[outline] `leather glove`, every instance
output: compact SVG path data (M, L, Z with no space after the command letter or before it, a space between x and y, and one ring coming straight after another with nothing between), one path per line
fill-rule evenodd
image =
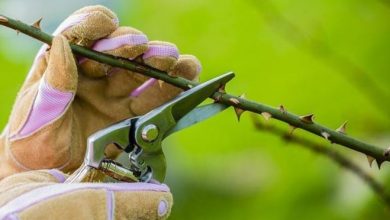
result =
M31 171L13 175L3 179L0 183L0 219L29 219L62 219L66 220L77 219L94 219L98 220L109 219L166 219L170 211L170 204L172 204L172 197L166 185L145 183L90 183L68 184L61 183L68 177L58 170L43 170L41 171Z
M17 97L7 126L0 138L0 178L19 172L31 170L56 168L66 172L71 172L78 168L84 159L86 140L89 135L115 122L145 113L171 99L177 95L181 90L165 83L161 83L137 73L113 67L80 57L75 58L71 52L68 41L106 53L130 59L135 59L148 65L167 72L172 75L180 76L192 80L197 80L201 68L199 61L192 55L179 55L176 46L170 43L157 41L148 41L147 37L141 31L128 27L118 27L118 19L114 13L102 6L90 6L78 10L65 20L54 33L55 37L51 49L46 46L41 48L27 77ZM115 157L118 153L117 147L111 146L106 152L107 157Z
M163 71L192 80L197 80L201 67L199 61L191 55L179 55L176 46L170 43L157 41L149 41L141 31L128 27L119 27L116 15L107 8L100 6L91 6L78 10L65 20L54 33L55 37L51 47L43 46L38 53L15 102L8 124L0 136L0 178L4 178L0 183L0 219L8 217L12 219L20 218L39 219L45 218L82 219L116 218L123 219L165 219L169 214L172 204L172 197L167 186L153 183L92 183L66 184L62 183L66 177L61 171L69 173L77 169L84 159L86 140L89 135L115 122L145 113L176 96L181 90L131 71L116 68L81 57L75 57L71 52L68 41L109 54L139 61ZM107 157L115 157L118 153L115 146L106 150ZM29 170L52 169L48 171L31 171Z

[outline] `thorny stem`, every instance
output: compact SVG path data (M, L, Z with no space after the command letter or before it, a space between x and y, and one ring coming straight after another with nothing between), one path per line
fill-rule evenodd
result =
M257 117L253 117L253 122L256 129L260 131L264 131L272 133L282 137L287 141L293 143L297 144L302 147L306 148L312 151L326 156L338 164L342 167L351 171L365 182L377 195L380 199L384 202L388 209L390 209L390 196L380 182L379 182L356 164L341 154L334 150L330 148L305 138L297 136L293 136L288 132L282 129L277 127L264 124L260 122Z
M286 123L296 128L300 128L321 137L326 133L330 141L368 155L376 159L378 165L385 161L389 161L389 153L383 148L363 142L348 136L341 132L323 126L313 121L305 119L289 112L260 103L255 102L244 98L228 94L222 91L218 91L213 94L211 98L225 104L235 107L235 108L260 114L266 112L273 118ZM78 55L103 63L116 67L122 68L143 74L143 75L161 80L180 88L187 90L199 84L183 78L170 76L165 72L153 68L133 61L91 50L77 45L71 44L72 51ZM53 37L37 28L16 20L10 18L0 14L0 25L9 27L50 45L52 41Z

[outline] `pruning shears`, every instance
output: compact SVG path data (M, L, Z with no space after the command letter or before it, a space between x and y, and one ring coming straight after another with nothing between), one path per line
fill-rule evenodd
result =
M148 182L152 180L163 181L166 173L166 163L165 156L162 149L162 143L165 138L174 133L206 119L226 109L228 105L216 103L201 106L197 107L201 103L234 77L234 73L227 73L192 88L182 93L174 99L142 116L127 119L112 125L93 134L87 139L87 148L84 165L102 171L113 178L121 181L134 182ZM110 144L114 144L123 152L128 154L130 166L126 167L118 162L107 158L105 154L105 149Z

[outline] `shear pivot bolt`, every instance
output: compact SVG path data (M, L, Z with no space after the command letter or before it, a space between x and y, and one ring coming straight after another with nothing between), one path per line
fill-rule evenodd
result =
M150 124L146 126L142 129L142 138L144 141L151 142L155 140L158 137L159 131L157 126L153 124Z

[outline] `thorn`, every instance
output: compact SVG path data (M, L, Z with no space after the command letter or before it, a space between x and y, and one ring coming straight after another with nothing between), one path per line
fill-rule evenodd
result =
M0 16L0 22L5 23L7 23L9 21L6 17L2 16Z
M164 81L160 80L158 80L159 88L161 89L163 87Z
M240 102L237 98L230 98L229 101L232 102L232 103L237 105L241 103Z
M40 30L41 30L40 24L43 18L41 18L39 19L32 24L31 26L32 26Z
M330 134L326 132L321 132L321 135L327 140L329 140Z
M305 123L311 124L313 123L314 115L315 114L308 114L310 115L305 115L300 117L300 120Z
M78 39L78 41L74 43L77 45L82 45L84 41L83 39Z
M286 112L286 110L284 106L282 104L281 106L280 104L279 109L284 115Z
M238 121L240 121L241 115L246 111L240 108L236 107L234 108Z
M298 128L292 125L289 125L289 135L290 135L294 134L292 133Z
M372 164L375 159L374 157L367 155L366 156L370 167L372 167Z
M222 93L226 93L226 92L225 88L226 84L222 84L218 89L218 92Z
M240 95L239 98L244 99L246 98L246 94L244 93Z
M378 169L380 169L382 164L384 161L385 160L380 160L376 159L376 162L378 166Z
M335 130L338 132L344 134L346 134L346 129L347 121L346 121L337 129Z
M20 31L18 30L16 30L16 34L19 35L20 33Z
M270 113L266 112L262 112L261 114L264 118L264 119L268 121L271 117L272 119L272 115Z
M189 84L186 86L190 89L194 87L193 85Z

